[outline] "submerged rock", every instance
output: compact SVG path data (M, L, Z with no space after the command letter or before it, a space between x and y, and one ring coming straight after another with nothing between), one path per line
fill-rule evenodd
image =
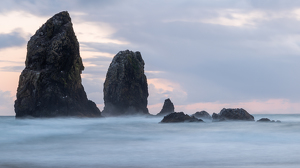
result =
M165 99L162 109L157 115L160 116L169 114L174 112L174 105L169 98L167 99Z
M241 108L231 109L232 108L225 109L227 108L223 108L220 112L219 114L213 113L212 117L213 119L213 121L223 121L230 120L247 121L254 121L254 117L251 115L245 110Z
M191 116L193 116L199 119L204 119L211 120L212 118L208 112L204 111L199 111L201 112L196 112L196 113Z
M22 117L46 117L69 116L92 117L97 117L101 116L100 112L95 103L87 99L87 96L81 83L81 74L84 69L79 52L79 45L73 29L71 19L68 12L64 11L55 15L39 28L29 41L27 45L26 67L22 72L19 79L19 83L17 91L17 98L14 105L17 118Z
M256 121L258 122L271 122L271 120L267 118L262 118L258 120Z
M259 122L276 122L281 123L281 121L280 120L274 121L276 120L271 120L267 118L262 118L256 121Z
M185 122L203 122L203 120L199 119L198 119L193 116L192 117L188 115L183 113L184 112L174 112L165 116L164 117L161 122L162 123L170 123Z
M105 106L102 114L105 116L133 115L140 115L149 114L147 106L148 88L147 81L146 77L144 73L144 61L141 56L140 52L134 52L127 50L125 51L120 51L113 59L109 67L104 84L104 102Z

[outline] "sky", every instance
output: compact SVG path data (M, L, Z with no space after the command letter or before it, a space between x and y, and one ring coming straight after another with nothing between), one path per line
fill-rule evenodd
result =
M89 99L95 102L101 111L103 107L103 85L108 68L113 56L122 50L140 51L145 62L145 72L147 77L149 93L148 102L148 108L151 114L157 114L161 109L165 99L169 97L175 106L175 111L182 111L190 115L198 111L205 110L211 114L220 112L221 108L243 108L251 114L300 114L300 108L300 10L300 1L296 0L166 0L88 0L0 0L0 74L1 78L0 87L0 115L15 115L13 107L20 74L25 67L26 46L29 39L50 17L62 11L68 11L71 16L74 30L80 45L80 52L85 68L82 75L82 82Z

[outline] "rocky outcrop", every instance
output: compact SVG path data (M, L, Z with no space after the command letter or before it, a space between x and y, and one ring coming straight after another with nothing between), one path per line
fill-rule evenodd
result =
M258 122L271 122L271 120L267 118L262 118L258 120L256 121Z
M262 118L256 121L259 122L275 122L275 121L276 120L271 120L267 118ZM276 122L281 123L280 119L279 121L278 119Z
M164 116L166 115L174 112L174 106L170 99L168 98L169 99L165 99L162 109L157 115L160 116Z
M241 108L231 109L232 108L227 109L223 108L220 112L219 114L214 113L212 116L214 122L215 121L226 121L230 120L243 121L254 121L254 117L251 115L245 110Z
M196 112L196 113L191 116L193 116L199 119L213 120L212 119L212 118L208 112L204 111L199 111L201 112Z
M87 99L87 96L81 83L81 74L84 69L79 52L79 45L73 29L71 19L68 12L64 11L55 15L42 25L31 38L27 45L26 67L25 68L20 75L15 104L16 117L48 117L69 116L92 117L97 117L101 116L100 112L95 103Z
M188 115L183 113L184 112L174 112L165 116L164 117L161 122L162 123L171 123L186 122L203 122L203 120L199 119L198 119L193 116L192 117Z
M102 114L105 116L133 115L149 114L147 107L148 89L147 81L146 77L144 73L144 66L145 64L140 52L134 52L128 50L122 51L115 55L109 67L104 84L104 102L105 106Z

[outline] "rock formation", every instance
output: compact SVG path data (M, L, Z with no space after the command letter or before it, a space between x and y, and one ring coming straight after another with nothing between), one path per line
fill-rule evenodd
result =
M258 122L271 122L271 120L267 118L262 118L258 120L256 121Z
M213 113L212 117L213 119L213 121L221 121L232 120L249 121L254 121L254 117L251 115L245 110L241 108L231 109L232 108L227 109L223 108L219 114Z
M168 98L169 99L165 99L162 109L157 115L160 116L164 116L166 115L174 112L174 106L170 99Z
M191 116L193 116L199 119L204 119L211 120L212 118L208 112L204 111L199 111L201 112L196 112L196 113Z
M170 123L185 122L203 122L203 120L199 119L198 119L193 116L192 117L188 115L183 113L184 112L174 112L172 113L171 113L165 116L164 117L161 122L162 123Z
M109 67L104 84L104 102L105 106L102 114L105 116L133 115L149 114L147 107L148 88L147 81L146 77L144 73L144 61L141 56L140 52L134 52L128 50L124 51L121 51L115 55Z
M271 120L267 118L262 118L256 121L259 122L275 122L275 121L276 120ZM280 119L279 121L278 119L276 122L281 123Z
M29 41L27 45L26 67L22 72L19 79L19 83L17 91L17 98L14 105L17 118L22 117L47 117L68 116L97 117L101 116L100 112L95 103L87 99L87 96L81 83L81 74L84 69L79 52L79 45L72 26L71 19L68 12L64 11L55 15L39 28Z

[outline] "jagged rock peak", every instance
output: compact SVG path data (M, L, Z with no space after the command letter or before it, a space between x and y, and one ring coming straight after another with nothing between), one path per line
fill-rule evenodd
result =
M104 102L105 106L102 114L105 116L133 115L149 114L147 107L148 90L147 79L144 73L144 66L145 64L140 52L134 52L127 50L116 53L109 67L107 72L103 90L104 94Z
M87 97L81 82L81 74L84 69L79 52L79 44L75 35L69 14L66 10L55 15L42 25L30 39L27 45L27 54L25 63L26 67L22 72L19 79L19 83L17 91L17 98L15 102L15 107L16 117L46 117L69 116L96 117L101 116L100 112L95 103L87 99Z
M174 109L174 105L169 98L167 99L165 99L162 109L157 115L167 115L171 113L173 113L175 108Z

